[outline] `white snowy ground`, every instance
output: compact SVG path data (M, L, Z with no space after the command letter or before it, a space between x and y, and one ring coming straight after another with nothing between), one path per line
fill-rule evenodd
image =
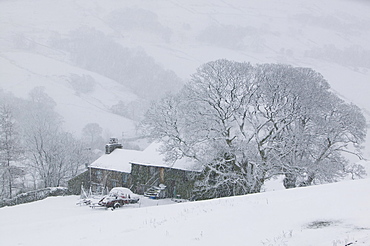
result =
M112 211L74 205L79 197L73 196L48 198L42 201L0 209L0 245L10 246L15 245L39 246L48 245L58 246L91 245L209 245L254 245L323 246L370 245L370 179L364 179L311 187L268 192L251 195L206 201L169 204L168 200L155 201L144 198L141 205L131 205Z

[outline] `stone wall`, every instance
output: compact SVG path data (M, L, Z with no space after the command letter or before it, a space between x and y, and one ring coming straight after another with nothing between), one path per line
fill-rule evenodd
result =
M50 188L38 189L40 190L31 191L17 195L17 196L11 199L0 200L0 207L8 206L12 206L31 202L44 199L47 197L54 196L62 196L69 195L70 193L66 187L48 187Z

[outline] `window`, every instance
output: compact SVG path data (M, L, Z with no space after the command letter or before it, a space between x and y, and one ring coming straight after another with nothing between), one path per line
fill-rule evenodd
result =
M102 170L96 170L96 172L95 172L97 180L100 181L102 180L102 175L103 177L102 172Z
M156 172L156 168L154 167L149 167L149 169L150 175L154 175Z
M122 182L123 184L127 183L129 174L125 173L122 173Z

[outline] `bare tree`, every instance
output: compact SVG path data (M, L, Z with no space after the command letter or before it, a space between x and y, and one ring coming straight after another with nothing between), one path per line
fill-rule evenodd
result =
M163 150L169 162L184 156L195 159L204 166L204 170L197 184L197 188L204 197L216 197L259 192L265 180L281 174L286 176L286 185L293 187L300 183L311 184L313 180L330 180L341 173L347 163L340 153L344 151L350 152L349 144L357 148L365 138L365 120L359 109L353 105L347 104L329 91L329 85L319 73L307 68L295 68L287 65L267 64L253 66L248 63L241 63L224 60L219 60L202 65L181 92L175 95L167 95L149 110L143 123L143 127L154 139L163 141Z
M68 179L77 175L85 170L85 166L90 157L91 151L87 151L88 147L80 141L75 139L71 134L63 131L60 116L54 111L55 103L52 98L47 95L42 87L38 87L31 91L29 100L19 100L10 95L4 95L0 93L0 196L10 198L17 190L31 188L27 186L33 178L33 189L42 187L66 185Z
M55 187L63 185L66 185L67 180L77 175L85 169L85 165L89 157L89 151L85 151L87 147L77 140L69 133L63 131L60 126L56 124L55 120L48 118L41 119L43 113L36 110L38 116L38 120L33 122L29 121L27 126L25 128L25 138L27 146L27 150L29 165L30 168L36 171L39 180L43 182L43 187ZM32 114L30 116L32 120Z
M320 74L308 68L296 68L286 65L265 64L257 66L256 77L259 81L262 89L260 95L264 95L255 103L259 117L270 123L263 126L270 130L264 131L268 133L262 153L268 153L273 168L267 173L270 175L285 174L284 184L288 188L298 185L309 185L315 180L319 182L327 182L343 176L348 161L340 154L347 151L360 157L359 146L364 140L366 132L366 121L360 110L354 105L347 104L331 92L329 85Z
M24 175L23 169L17 163L21 158L22 152L22 148L20 144L16 123L13 117L11 107L5 104L0 106L0 172L2 184L2 192L4 197L12 198L15 185L16 179Z
M58 186L66 184L67 179L79 173L85 166L87 156L83 150L85 147L70 134L63 131L61 117L54 111L55 103L52 98L47 95L42 88L35 88L30 94L31 102L28 103L28 107L23 120L23 134L27 147L28 167L36 171L37 179L42 180L42 187Z
M254 166L259 165L250 158L255 154L251 144L252 136L245 125L249 107L245 107L254 95L257 86L253 83L252 65L245 63L237 63L224 60L220 60L205 65L198 69L197 73L193 75L191 83L187 84L182 92L175 96L169 95L151 109L148 113L144 124L154 138L165 140L163 151L167 154L168 160L172 160L186 156L194 159L205 166L201 179L197 182L197 188L204 197L217 197L258 192L263 182L263 174Z
M89 147L93 149L102 149L104 146L104 141L102 137L102 134L103 130L98 123L89 123L85 125L85 126L82 130L82 138L85 139L86 142Z

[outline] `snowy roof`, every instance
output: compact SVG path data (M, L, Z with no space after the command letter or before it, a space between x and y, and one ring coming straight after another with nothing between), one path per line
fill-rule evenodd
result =
M172 163L165 162L164 159L164 155L162 154L158 151L161 145L161 143L153 143L150 145L144 150L142 155L138 156L138 158L131 162L134 164L149 166L160 167L164 167L182 170L191 171L201 171L201 168L192 159L188 158L182 158Z
M120 149L115 149L112 153L103 155L95 161L89 165L89 167L122 172L131 173L131 164L143 165L147 166L160 167L164 167L182 170L193 171L201 171L201 168L192 160L188 158L184 158L180 159L173 163L168 163L164 161L164 155L159 152L160 143L152 143L143 151Z
M142 152L142 151L131 150L121 149L115 149L114 151L109 154L105 154L100 157L92 163L89 166L89 167L102 169L122 172L129 173L131 173L131 162L136 159L136 157L143 153Z

